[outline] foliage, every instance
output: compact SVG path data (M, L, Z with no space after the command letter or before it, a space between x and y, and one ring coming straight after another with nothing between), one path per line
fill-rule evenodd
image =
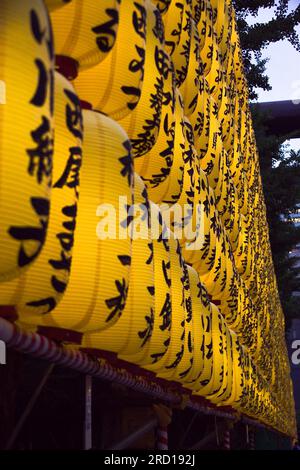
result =
M280 297L285 316L288 321L293 317L300 317L300 313L296 299L291 295L295 291L300 291L300 279L298 278L300 271L294 266L298 259L297 257L290 258L290 252L300 241L300 228L295 226L293 222L289 220L290 214L295 211L297 202L299 202L300 176L300 152L291 151L286 153L286 157L281 157L284 151L282 144L278 154L281 158L277 161L277 166L273 167L263 175L265 198L266 201L271 244Z
M277 137L269 134L266 125L266 115L260 112L258 106L253 106L252 114L258 148L260 156L260 165L266 205L269 230L273 259L281 301L286 320L288 326L291 318L300 318L300 311L297 304L297 300L291 295L295 291L300 291L300 280L298 276L300 272L294 265L299 259L290 256L290 252L300 241L300 228L296 227L290 218L300 200L300 153L289 149L284 142L288 136Z
M262 50L269 45L285 38L300 52L300 41L295 28L300 22L300 4L292 11L288 10L289 4L289 0L233 0L239 29L244 61L245 72L248 79L251 99L258 98L254 88L261 88L267 91L271 89L268 78L265 74L267 59L262 58ZM247 16L250 14L256 17L261 8L274 8L274 17L265 23L257 23L250 25L247 20Z

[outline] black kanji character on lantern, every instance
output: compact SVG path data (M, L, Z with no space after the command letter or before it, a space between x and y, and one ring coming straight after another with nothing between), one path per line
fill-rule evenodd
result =
M112 320L116 315L120 317L125 306L128 290L128 286L124 278L121 279L123 280L116 280L115 283L117 290L117 291L119 295L116 296L106 300L105 302L107 306L111 311L109 315L106 319L106 323Z
M44 28L42 31L41 27L40 22L38 15L36 11L32 9L30 12L30 16L31 30L34 37L36 41L41 45L44 38L45 32Z
M162 270L164 275L165 281L168 287L170 288L171 286L171 278L169 278L168 273L170 270L170 261L166 262L163 259L162 261Z
M116 37L116 33L114 27L118 24L119 20L119 15L118 10L109 8L108 7L105 11L107 15L110 19L104 23L96 26L91 29L97 35L96 42L99 50L105 53L109 52L113 46Z
M172 56L176 47L177 39L176 37L180 37L182 26L183 15L184 9L184 5L181 3L177 2L176 5L177 8L180 9L178 16L178 22L175 28L173 29L171 35L173 39L174 36L174 41L168 40L170 41L166 41L166 45L170 48L170 55Z
M57 234L56 236L58 239L62 248L61 252L60 259L56 260L50 259L49 264L56 270L70 272L71 264L71 257L69 253L73 247L74 241L74 234L76 219L77 209L77 205L76 204L64 207L61 212L66 216L71 219L63 222L64 231ZM61 293L65 291L67 285L65 281L61 281L56 275L53 275L51 279L51 283L56 292Z
M59 238L61 245L63 249L61 252L61 258L58 260L49 260L49 263L54 269L69 272L71 265L71 256L68 255L68 251L70 251L73 245L73 235L75 228L75 220L77 209L77 205L73 205L64 207L62 211L64 215L71 218L71 221L64 222L63 227L68 231L65 233L61 233L56 236ZM46 298L35 301L27 302L27 305L33 307L37 308L41 307L45 307L45 311L41 313L46 314L55 308L57 300L52 296ZM54 274L51 278L51 284L55 291L59 293L63 293L66 288L66 282L61 280Z
M39 77L36 91L30 102L36 106L43 106L46 101L48 87L49 89L49 102L51 115L53 114L54 102L54 75L51 67L48 71L45 64L40 58L34 59L38 70ZM52 30L50 22L48 20L47 28L42 27L37 13L33 8L30 12L30 19L31 31L36 42L41 45L44 42L46 46L50 60L53 61L54 57L53 40Z
M146 38L146 9L140 4L136 2L134 2L134 7L135 5L136 9L133 13L132 18L132 23L134 28L136 32L141 38L145 40Z
M43 181L44 177L48 179L50 184L50 180L52 169L53 139L52 131L50 125L49 119L44 116L43 115L41 124L38 128L31 132L31 136L34 142L37 144L35 148L31 149L27 149L27 153L29 157L29 162L28 171L31 176L35 175L39 184Z
M181 378L185 378L189 373L190 372L194 362L193 357L190 358L190 363L187 369L180 373L179 375Z
M149 182L151 184L152 188L155 188L162 182L166 179L170 172L170 168L161 168L160 171L160 173L154 174L153 177L152 177L148 179L144 177L143 176L143 181Z
M142 37L142 39L146 40L146 9L141 5L136 2L134 2L136 9L133 13L132 18L132 23L135 30L138 35ZM145 52L145 48L135 45L135 48L140 59L134 59L130 62L129 66L129 70L134 73L140 72L142 81L144 74ZM127 103L128 109L132 110L135 108L140 98L141 92L139 88L129 85L125 85L120 88L127 95L132 95L136 101Z
M23 267L33 261L38 255L42 247L45 240L49 214L49 203L48 199L42 198L33 198L30 199L31 205L39 220L39 226L28 226L20 227L14 226L9 229L9 234L16 240L20 241L21 243L18 256L18 263L19 267ZM32 242L35 242L36 248L33 252L29 254L28 251L32 251ZM29 242L28 247L26 246L26 242Z
M125 255L119 255L118 258L122 265L125 266L130 266L131 264L131 256Z
M70 271L71 265L71 258L64 252L66 251L61 251L61 258L58 260L49 260L49 264L55 269L60 270Z
M132 147L137 155L142 155L150 151L155 142L154 130L159 129L161 116L161 106L163 94L163 81L161 77L156 79L155 88L156 92L151 94L151 100L150 107L153 111L152 118L146 120L146 122L143 126L143 131L137 134L137 138L131 139Z
M72 249L74 241L74 235L76 220L77 208L77 204L72 204L74 205L64 207L62 211L64 215L65 215L71 219L70 221L66 221L62 224L65 230L65 231L58 233L56 236L59 240L63 250L67 251L68 252Z
M184 351L184 345L181 345L181 350L176 353L176 357L175 361L171 364L167 366L166 365L166 369L173 369L177 367L182 359Z
M133 172L133 162L131 154L131 144L129 140L127 140L123 142L123 146L126 151L126 155L120 158L119 159L120 162L122 166L122 168L120 172L123 177L127 176L128 181L128 185L130 186L132 182Z
M64 92L67 97L69 101L66 107L66 123L69 130L75 137L82 140L83 134L83 122L81 109L80 102L77 96L71 90L65 89Z
M147 244L148 248L149 248L150 254L146 262L147 265L151 264L153 261L153 243L151 242Z
M57 303L55 299L53 297L49 297L38 301L35 301L27 302L26 305L37 308L40 307L45 307L45 311L42 313L45 314L49 312L55 308Z
M140 71L141 72L141 76L142 78L144 73L145 55L145 49L138 46L135 46L139 59L137 58L133 59L129 64L129 71L135 73ZM124 93L133 95L140 96L140 90L134 87L130 86L125 86L125 85L120 88L124 91Z
M168 79L168 75L172 72L172 70L169 63L169 57L164 50L159 47L156 46L155 51L155 57L154 55L156 67L163 79L166 80Z
M138 88L133 86L127 85L123 85L125 86L121 86L121 91L122 89L123 93L134 98L134 101L131 101L127 103L127 107L132 111L134 110L138 103L141 95L141 90ZM142 58L141 62L137 62L136 60L131 61L129 68L130 72L137 72L139 69L141 72L141 77L143 77L144 63L144 52L145 51L140 48L136 47L141 54Z
M207 346L207 348L206 359L210 359L212 357L213 353L213 345L212 340Z
M74 206L67 206L62 210L63 214L73 219L69 222L64 222L63 225L65 229L72 232L71 238L68 233L64 234L58 234L62 247L67 251L69 251L73 245L73 234L75 227L75 221L77 206L73 205ZM57 260L49 260L49 264L55 269L59 270L70 271L71 263L71 258L63 249L61 252L61 259ZM44 315L54 309L57 303L56 299L53 297L50 297L36 301L28 302L27 305L33 307L47 307L43 313ZM56 292L61 293L65 292L66 286L66 282L58 279L54 274L51 279L51 283ZM67 241L65 236L67 236Z
M147 325L145 329L145 330L138 332L138 336L143 340L141 346L142 347L144 346L151 337L152 335L154 324L154 312L152 307L150 310L150 315L146 315L145 318Z
M164 304L162 308L159 316L162 318L162 323L160 326L161 331L165 331L166 329L170 330L171 324L171 319L172 309L171 302L171 298L169 293L167 293Z
M70 154L67 163L63 172L59 179L56 182L53 187L56 188L61 188L65 186L70 188L74 188L77 196L78 196L79 179L79 175L82 161L82 151L80 147L69 147Z
M47 95L48 81L48 73L46 67L44 63L41 59L35 59L35 63L37 67L39 76L37 88L34 95L30 101L30 103L36 106L43 106L45 103Z

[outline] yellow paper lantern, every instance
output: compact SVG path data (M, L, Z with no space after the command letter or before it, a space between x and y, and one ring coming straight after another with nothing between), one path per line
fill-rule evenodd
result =
M183 246L183 255L193 266L200 275L207 273L213 268L216 252L216 237L219 237L220 224L217 215L215 204L214 192L208 183L206 175L200 168L198 189L194 199L196 206L200 208L201 214L200 222L196 232L195 239L191 241L187 241L185 246Z
M101 0L101 5L93 0L73 0L65 5L64 8L55 9L51 14L55 43L56 55L60 57L59 65L66 58L71 59L74 63L75 69L85 69L94 66L103 60L113 47L117 33L119 18L119 0Z
M223 148L221 136L220 125L217 119L212 115L210 116L209 131L209 135L208 146L206 152L201 153L200 158L200 163L201 167L205 172L208 178L209 183L213 190L216 186L220 175L220 168L222 160L224 160L225 156L224 148Z
M169 59L164 50L164 45L163 26L161 16L159 10L150 2L146 2L146 50L144 68L144 76L140 99L134 110L122 119L118 120L120 124L127 133L131 141L133 156L140 157L151 150L155 144L159 133L163 95L166 92L164 84L168 77L169 73Z
M237 191L230 177L229 176L228 183L228 187L226 191L227 208L221 216L229 238L233 252L237 249L239 240L241 225L241 215L239 209L239 203L238 198Z
M162 217L159 207L150 201L151 225L151 230L153 246L154 282L155 301L154 306L154 310L149 327L151 328L151 334L149 340L141 352L136 354L126 355L120 355L121 358L136 364L144 365L155 364L162 360L168 349L171 334L172 308L171 285L170 248L170 241L167 232L167 228L164 223Z
M191 1L188 1L183 4L176 2L180 9L183 8L182 13L181 22L180 35L178 43L174 49L169 44L167 38L167 30L166 33L166 46L167 52L171 55L174 64L176 80L176 84L179 88L185 80L187 75L189 59L189 52L191 45L192 28L191 17L191 7L192 9ZM166 25L170 11L169 9L164 19ZM174 36L174 31L172 31L170 35Z
M232 365L232 384L230 392L230 396L222 401L222 406L229 406L234 404L237 408L244 394L245 388L245 375L244 365L249 356L245 353L243 351L238 341L237 336L234 332L230 330L230 334L231 340L230 344L231 346L231 353L229 359Z
M216 121L217 110L215 101L211 97L209 90L209 85L205 80L204 84L204 88L199 101L199 106L197 102L196 110L200 108L203 114L202 119L201 132L197 132L197 136L195 140L195 146L198 153L200 157L204 156L208 152L210 134L213 127L210 126L211 119ZM191 116L191 121L193 124L195 130L195 121Z
M156 203L164 202L167 203L173 203L177 201L182 191L183 181L184 159L185 143L186 139L185 138L184 119L183 104L182 98L178 90L176 93L175 112L174 147L172 165L167 177L157 185L149 185L147 189L151 200ZM155 157L155 153L151 153L151 156Z
M222 380L222 384L219 390L218 390L213 394L209 395L209 400L213 403L222 405L226 400L229 401L233 394L233 361L232 340L230 332L225 322L221 325L223 326L222 343L219 344L223 351L223 370L221 370Z
M211 111L216 117L217 113L217 107L214 108L215 103L210 101L210 94L209 87L208 83L203 75L199 82L199 91L195 108L189 116L189 119L193 127L194 133L194 144L197 151L199 153L207 150L208 144L208 138L209 126ZM211 103L213 107L211 108Z
M166 55L166 70L167 74L164 83L164 98L162 101L162 107L159 132L155 144L147 153L140 157L134 159L134 165L135 171L139 173L146 185L148 189L153 187L156 188L168 177L173 160L175 131L175 101L176 97L175 92L175 81L174 68L170 57Z
M218 117L220 124L220 128L222 133L222 137L223 145L228 151L232 146L234 135L234 121L233 108L234 106L231 92L229 88L225 82L222 89L222 97L218 112Z
M192 315L192 326L191 339L193 346L193 359L192 366L187 374L184 378L184 386L193 389L193 385L198 379L204 368L205 354L205 342L204 340L207 333L207 329L210 324L211 308L207 292L201 283L198 274L192 267L188 266L188 270L190 286Z
M168 360L174 353L174 347L176 352L175 359L170 368L168 365L166 371L160 375L162 376L172 378L182 383L184 383L193 363L194 351L192 338L193 330L193 317L191 291L188 271L188 267L184 261L181 253L180 244L175 239L176 257L176 264L179 257L179 264L182 273L173 289L171 284L172 298L172 303L173 307L172 312L172 322L171 329L172 335L168 352L169 354ZM179 306L177 303L180 298L179 296L175 297L175 288L182 295L183 301L181 308L183 309L183 315L181 323L177 329L175 323L179 321L180 315L176 317L179 311ZM174 264L171 244L170 248L171 252L171 271L172 283L175 285ZM183 331L181 336L179 336L181 327ZM176 335L178 339L178 345L176 345ZM179 342L182 344L179 350Z
M182 95L184 101L185 109L185 114L188 118L193 112L197 104L198 97L202 71L202 66L200 56L200 43L199 34L195 22L191 19L191 43L189 51L189 59L187 67L187 71L185 80L182 83L179 89Z
M183 282L183 260L182 262L180 247L178 241L171 236L169 241L170 251L170 276L172 309L170 319L170 339L167 350L164 356L154 364L146 368L156 372L160 376L166 378L179 377L179 372L187 368L188 362L185 361L183 367L181 363L184 353L184 335L185 313L185 292Z
M78 206L77 220L70 280L62 300L56 308L42 317L43 325L68 329L80 332L93 331L104 329L115 323L123 311L127 298L131 252L131 241L127 232L128 216L127 210L132 201L132 165L131 148L126 134L117 123L99 113L85 110L83 114L84 138L80 188L81 194Z
M199 33L201 37L201 47L202 49L206 39L206 36L208 33L207 29L213 27L213 21L212 23L213 17L213 13L212 6L210 0L199 0L201 1L196 0L195 2L193 1L194 4L200 3L200 7L201 13L199 19L199 21L197 22ZM194 9L195 11L195 6Z
M122 0L120 7L118 32L115 44L110 54L98 65L87 70L82 70L74 82L74 85L81 99L92 104L93 108L104 113L117 120L121 119L134 110L139 101L143 83L146 42L146 0L138 0L134 2L131 0Z
M53 165L51 197L49 220L45 242L41 253L34 263L18 278L0 285L0 300L2 305L14 305L20 322L38 325L43 315L54 309L62 297L68 283L72 259L72 253L78 201L81 161L82 153L81 146L83 130L80 104L72 86L64 77L56 72L55 77L55 131Z
M0 235L0 281L10 280L18 275L37 258L45 242L49 212L49 204L51 181L53 145L53 48L51 30L46 9L42 1L36 0L23 1L19 0L4 0L1 4L0 31L0 76L6 88L6 104L0 104L0 216L1 220Z
M213 29L213 22L212 11L211 7L208 2L207 8L200 20L198 25L198 29L200 36L200 56L202 61L203 67L203 72L205 76L208 74L212 66L213 50L215 41L216 41L215 37L215 33Z
M228 382L228 378L225 374L225 369L227 369L227 355L226 351L227 345L227 338L226 333L227 327L221 312L219 312L218 319L218 329L212 326L213 330L213 357L214 361L213 366L213 377L214 381L212 394L211 392L207 398L214 403L221 403L221 397L227 388Z
M184 11L185 6L183 2L176 2L175 0L171 0L166 13L163 18L164 22L164 31L167 51L171 56L179 43L183 25L183 21Z
M154 267L153 262L153 243L150 236L150 225L149 212L150 208L145 186L139 176L135 173L134 180L134 209L132 212L132 219L129 225L133 234L131 255L129 285L125 306L121 315L115 324L107 330L93 332L84 334L81 343L81 347L91 349L102 349L115 352L121 355L127 355L141 353L151 340L155 308L154 301L155 303Z
M222 99L222 89L224 85L224 70L222 64L222 57L221 52L217 43L217 40L214 38L212 46L212 63L210 68L205 77L209 85L211 95L215 100L219 107Z
M228 52L230 48L230 41L232 32L233 24L232 17L233 19L233 7L231 2L224 1L224 6L220 6L218 9L218 13L216 25L218 43L222 56L222 62L226 69Z
M230 287L230 279L233 274L233 270L232 261L229 257L230 256L229 247L229 243L226 232L221 227L220 236L216 240L216 250L214 259L214 263L212 268L209 272L205 274L200 276L202 282L203 282L209 293L214 299L218 299L221 296L225 294Z
M211 312L210 317L207 321L204 344L205 358L203 371L194 385L193 390L196 395L206 396L214 392L215 389L221 386L222 380L221 376L216 373L221 370L222 360L218 342L221 334L219 328L221 315L217 307L211 302Z
M178 240L181 246L188 240L191 241L197 228L197 223L199 223L196 204L194 204L195 198L195 193L194 188L197 183L199 175L199 163L193 144L193 138L192 128L187 118L184 118L183 122L185 133L185 140L183 150L183 173L182 188L180 196L173 205L171 201L166 200L166 202L161 208L166 225L168 226Z

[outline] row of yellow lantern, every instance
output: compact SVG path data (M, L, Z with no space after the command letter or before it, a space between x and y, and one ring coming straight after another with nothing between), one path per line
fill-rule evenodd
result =
M147 0L104 0L100 6L89 0L48 1L55 42L56 66L74 85L53 71L54 52L50 24L42 2L35 0L4 2L2 32L5 61L1 62L0 69L8 89L8 106L0 108L1 142L0 207L3 223L0 236L1 274L0 297L2 305L14 305L20 320L28 329L34 325L73 330L82 334L80 346L117 352L120 357L155 371L159 376L178 381L217 404L229 404L286 432L292 432L292 397L287 408L283 410L284 396L291 396L282 325L282 316L278 296L272 265L254 134L252 130L234 13L230 2L158 0L153 3ZM160 240L99 240L95 235L96 208L103 205L117 207L119 195L126 196L129 205L134 201L151 208L163 225L162 215L153 203L164 202L167 208L163 216L178 204L191 207L190 216L182 222L195 230L194 240ZM205 286L210 296L219 303L219 309L199 294ZM198 204L205 208L200 229L196 224ZM125 212L124 224L134 228L135 223ZM21 77L15 65L20 63L28 73ZM277 334L270 335L270 317ZM101 111L102 115L92 110L81 111L81 106ZM164 229L176 232L174 222ZM15 129L16 137L11 140L11 129ZM16 37L22 47L15 47Z
M209 300L195 270L186 266L181 256L179 244L174 238L153 240L150 248L148 240L134 240L130 246L127 238L121 245L120 239L102 242L92 236L95 229L93 211L102 201L101 195L107 205L108 195L127 194L130 202L133 172L130 149L126 135L112 120L92 111L83 111L83 120L78 113L75 127L69 128L67 119L76 99L75 91L64 77L55 74L55 118L56 130L53 160L53 180L48 230L44 247L40 255L24 274L14 280L1 283L1 302L7 305L15 305L20 322L24 325L52 326L87 332L82 336L81 347L105 349L116 352L123 358L144 366L156 372L159 376L180 381L197 393L210 397L213 402L231 404L238 401L241 391L237 374L239 370L234 354L237 343L236 336L228 329L219 311ZM136 174L134 185L134 203L149 205L146 189L140 178ZM83 163L81 168L81 140L82 128L84 128ZM112 179L115 185L114 191L105 186L105 180L111 186ZM229 368L230 374L224 375L224 364ZM76 223L74 250L72 242ZM72 252L71 276L68 280ZM79 188L81 192L79 204L77 200ZM113 156L117 165L111 165ZM218 348L221 337L222 349ZM185 286L181 281L185 275ZM157 217L161 214L156 207ZM117 272L120 280L114 278ZM116 205L112 198L109 203ZM75 147L77 154L71 153ZM102 159L96 157L101 153Z

